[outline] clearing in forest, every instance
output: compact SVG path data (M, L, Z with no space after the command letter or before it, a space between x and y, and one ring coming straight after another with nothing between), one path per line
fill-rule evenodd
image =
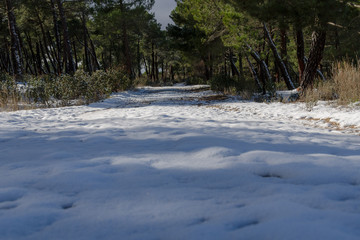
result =
M114 95L105 101L85 106L34 110L0 113L0 239L261 239L357 239L360 235L360 139L357 131L360 125L359 110L347 108L343 110L320 103L309 112L304 104L258 103L223 97L202 87L175 86L163 88L143 88Z

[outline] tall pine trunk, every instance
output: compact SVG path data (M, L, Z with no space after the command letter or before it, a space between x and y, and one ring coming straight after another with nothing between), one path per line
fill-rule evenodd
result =
M85 17L85 13L83 11L82 16L83 33L84 49L84 71L88 72L92 72L92 68L90 64L89 57L89 51L87 37L87 33Z
M11 54L15 76L18 78L22 78L23 73L22 56L19 36L16 30L17 29L15 16L12 10L13 9L11 0L5 0L6 9L7 13L8 21L8 27L11 39Z
M297 56L299 72L299 82L301 82L305 68L305 48L303 32L301 28L298 28L296 31L296 38Z
M62 53L61 49L61 43L59 27L58 22L58 18L55 6L54 0L51 0L51 7L53 18L54 32L56 43L57 52L56 50L57 68L57 72L58 74L62 73L62 61L61 57Z
M322 30L318 30L313 32L312 37L312 45L310 51L309 57L305 67L304 72L301 83L301 88L304 90L308 88L313 86L314 79L319 65L322 59L325 46L326 38L326 31Z
M57 0L57 3L59 11L62 26L63 34L63 41L65 53L64 51L64 57L66 68L66 73L72 74L76 71L73 56L69 34L66 16L65 13L62 2L62 0Z
M261 84L257 73L254 67L249 58L245 55L245 57L248 63L249 68L254 79L259 89L263 89L262 85Z
M137 44L137 67L138 77L140 78L142 74L141 73L141 61L140 46L140 37L138 37Z
M265 33L266 38L267 38L276 61L280 69L282 75L284 79L288 89L291 90L295 88L295 87L291 79L290 74L289 74L286 66L280 55L274 42L273 41L268 29L265 23L263 25Z
M126 70L130 78L133 79L134 77L132 71L132 62L129 44L128 34L127 29L127 20L125 16L122 20L121 24L122 34L123 49L123 53L125 57L125 62ZM122 13L125 13L124 1L122 0L120 0L120 9Z

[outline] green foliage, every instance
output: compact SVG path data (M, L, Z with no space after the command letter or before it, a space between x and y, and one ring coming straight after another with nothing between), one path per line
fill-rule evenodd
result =
M13 77L7 74L0 74L0 106L5 107L10 103L10 102L15 103L17 102L20 96L18 90L17 86Z
M56 87L55 80L51 75L45 76L46 75L42 76L28 76L27 79L27 87L26 94L28 102L31 103L31 102L38 103L50 104L50 100L51 96L52 96L57 99L61 98L60 97L60 93Z
M9 104L16 105L19 101L30 104L42 104L50 107L57 106L65 106L84 103L88 104L92 102L98 101L108 97L111 93L126 90L132 87L132 82L124 72L120 70L112 69L108 71L104 71L100 70L95 72L91 75L81 70L77 71L73 76L64 74L59 76L52 75L34 76L27 76L23 79L26 81L26 88L21 88L22 84L16 84L14 78L6 74L0 75L0 102L3 107Z
M213 91L217 91L222 92L228 91L231 88L236 86L236 81L232 78L222 75L215 75L210 81L210 86Z

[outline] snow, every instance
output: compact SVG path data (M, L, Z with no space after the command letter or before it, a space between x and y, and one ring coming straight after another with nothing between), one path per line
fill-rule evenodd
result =
M32 110L0 113L0 239L256 239L360 239L360 139L358 135L360 127L360 110L356 107L335 107L321 101L309 112L304 103L259 103L244 101L231 97L225 101L210 101L208 96L217 96L203 86L176 86L161 88L147 87L114 95L105 101L85 106Z

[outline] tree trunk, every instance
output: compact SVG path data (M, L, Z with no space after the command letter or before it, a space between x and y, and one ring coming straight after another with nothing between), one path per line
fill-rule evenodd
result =
M75 66L75 70L77 70L78 66L78 59L77 54L75 41L72 41L73 50L74 54Z
M142 74L141 73L141 61L140 46L140 38L139 36L137 43L137 65L138 77L140 78Z
M101 69L96 53L95 46L90 35L88 30L85 24L85 28L90 44L91 50L90 54L92 55L93 62L95 66L94 68L93 66L93 71L95 71Z
M8 27L11 39L11 54L13 63L14 73L17 78L22 78L23 73L22 56L20 44L19 36L16 30L17 29L15 16L13 13L11 0L5 0L7 14L8 20Z
M161 66L161 79L163 83L164 81L164 62L162 59Z
M1 54L0 56L1 70L2 71L8 72L7 71L7 70L6 64L7 66L6 61L5 59L7 58L3 55L5 54Z
M148 78L149 78L150 70L150 66L148 67L147 61L145 56L143 56L144 66L145 64L145 69L147 77Z
M253 65L247 56L245 56L246 59L248 63L249 67L249 68L256 83L259 89L262 89L262 86L260 82L259 78L255 69Z
M159 83L159 74L158 59L158 55L156 51L155 58L155 72L156 82Z
M272 84L272 78L268 67L266 63L263 59L261 59L260 55L248 45L247 46L250 51L251 56L255 59L258 64L264 69L266 78L268 82Z
M63 37L64 50L65 50L64 54L66 69L66 73L72 74L76 71L73 56L69 34L66 16L64 10L62 2L62 0L57 0L57 3L59 11L61 22L62 23Z
M209 81L211 77L210 76L210 70L207 62L203 60L204 65L205 77L206 80Z
M288 41L287 32L285 28L281 28L280 30L281 42L281 46L280 51L281 57L284 63L288 70L288 58L287 41Z
M42 69L41 53L40 47L38 41L36 44L36 53L37 51L36 55L37 71L39 75L43 74L44 72L43 67Z
M305 47L303 33L302 29L298 28L296 31L296 41L297 51L297 55L299 70L299 82L301 82L305 68Z
M58 73L59 71L58 66L59 68L58 58L57 54L56 43L54 45L53 37L52 39L51 35L49 31L47 31L47 38L49 42L49 52L53 63L54 73Z
M224 59L224 76L226 79L227 75L227 65L226 52L223 57Z
M132 73L132 62L129 44L127 29L127 26L126 17L123 17L122 20L121 24L122 34L123 49L123 53L125 57L125 64L127 72L130 78L133 79L134 77ZM125 13L124 3L122 2L125 0L121 0L119 1L120 5L120 9L123 14Z
M265 23L263 25L265 33L270 45L270 47L278 64L282 75L284 79L288 89L291 90L295 88L295 87L288 72L287 68L280 55L278 51L274 42L273 41L271 36Z
M240 76L243 77L244 76L243 63L242 53L240 51L238 55L239 63L239 68Z
M48 74L49 72L50 74L50 67L47 61L46 55L44 49L43 45L40 39L39 41L39 46L41 54L41 55L43 59L44 64Z
M88 56L89 51L88 44L87 35L86 24L85 17L85 13L83 10L82 15L82 20L83 32L84 50L84 71L88 72L92 72L92 70L90 66L89 55Z
M36 71L38 70L37 59L35 52L33 48L32 40L31 39L28 33L26 31L25 33L26 39L28 46L30 50L33 66L35 74L36 75L40 72Z
M44 60L45 62L45 59L47 63L47 59L49 60L51 64L55 71L56 69L56 67L54 62L49 52L47 40L46 34L44 28L42 19L41 19L39 14L37 11L37 17L39 24L42 35L46 57ZM50 72L50 69L47 70Z
M170 67L171 77L171 81L174 82L175 78L175 73L173 67L173 66Z
M309 86L312 87L313 85L314 78L317 71L319 65L322 59L325 46L326 38L326 31L322 30L318 30L320 31L314 31L312 35L312 45L310 51L309 58L306 64L304 72L301 83L301 87L303 91L304 90L308 88Z
M60 33L59 29L57 12L56 12L54 0L51 0L51 8L53 17L54 31L56 43L57 51L56 58L57 56L57 71L59 75L62 71L62 65L61 54L62 56L61 46Z
M234 55L232 50L230 50L230 62L232 71L232 75L235 76L235 75L239 77L240 77L241 73L240 72L236 66L236 64L234 62Z
M151 81L155 81L155 56L154 47L154 43L152 43L152 49L151 60L152 58L151 62L152 60L151 65Z

